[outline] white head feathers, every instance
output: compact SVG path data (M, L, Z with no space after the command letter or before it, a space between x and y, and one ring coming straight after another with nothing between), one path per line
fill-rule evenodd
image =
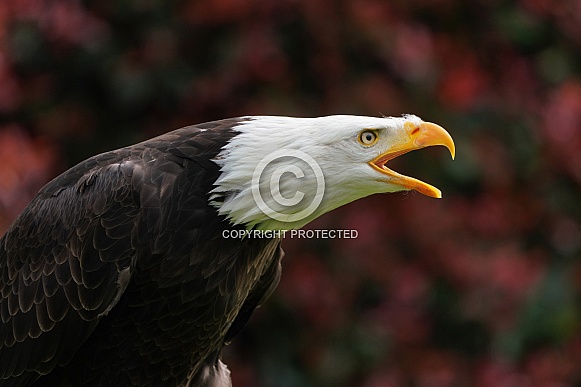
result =
M233 128L240 133L225 145L215 161L221 168L221 173L212 191L211 204L218 208L219 213L226 216L231 222L261 229L298 229L322 214L347 203L371 194L406 189L385 181L378 181L378 172L369 166L369 162L379 156L389 148L391 141L405 135L403 128L405 123L421 124L422 120L415 116L391 117L384 118L359 116L339 115L314 118L300 118L265 116L248 117ZM369 128L382 137L376 146L368 146L361 142L360 134Z

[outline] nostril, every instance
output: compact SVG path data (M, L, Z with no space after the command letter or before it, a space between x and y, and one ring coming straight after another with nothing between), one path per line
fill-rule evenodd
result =
M418 133L420 129L421 128L417 127L411 132L411 135L414 135Z

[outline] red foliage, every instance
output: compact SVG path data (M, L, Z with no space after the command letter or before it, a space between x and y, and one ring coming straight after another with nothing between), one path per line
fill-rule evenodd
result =
M25 134L21 128L15 125L0 127L0 234L3 234L9 225L24 208L37 192L48 180L54 172L57 156L53 148L45 141L41 139L32 139Z
M558 164L558 168L567 173L581 185L581 152L578 151L581 149L581 81L565 83L552 92L543 115L542 133L547 142L550 151L550 155L554 162Z
M477 59L469 54L466 57L466 51L459 47L451 47L443 65L444 71L441 77L438 95L442 102L450 109L461 110L475 108L477 104L487 97L488 88L490 83L487 77L490 75L482 69Z

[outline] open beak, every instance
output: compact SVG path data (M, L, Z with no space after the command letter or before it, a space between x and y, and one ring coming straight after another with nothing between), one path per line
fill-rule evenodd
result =
M383 181L403 187L404 190L414 190L431 197L441 198L441 192L439 189L412 177L405 176L393 171L385 166L387 162L399 156L408 152L430 146L441 145L447 147L453 159L455 156L455 146L452 138L447 131L438 125L427 122L421 123L419 126L407 121L404 126L405 130L405 135L401 136L389 150L369 162L372 167L384 175Z

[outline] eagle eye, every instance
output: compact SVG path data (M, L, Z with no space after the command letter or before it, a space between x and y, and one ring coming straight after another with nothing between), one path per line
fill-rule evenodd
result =
M359 141L362 145L366 146L370 146L376 143L378 139L378 137L377 133L371 130L365 130L360 133L359 137Z

